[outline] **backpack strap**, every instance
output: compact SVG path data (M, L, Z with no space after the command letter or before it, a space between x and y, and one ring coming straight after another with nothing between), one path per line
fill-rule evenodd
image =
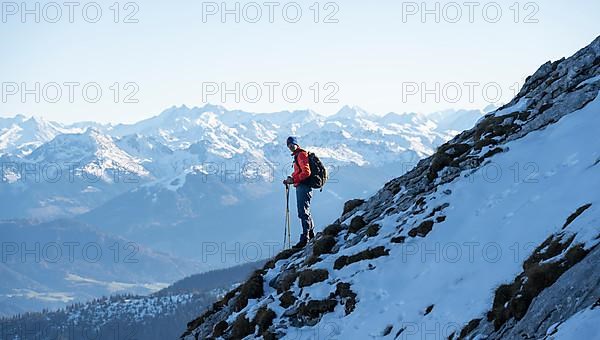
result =
M297 159L298 154L300 154L302 152L306 152L308 157L309 154L311 153L305 150L300 148L298 152L294 155L294 164L295 162L298 167L299 167L299 163Z

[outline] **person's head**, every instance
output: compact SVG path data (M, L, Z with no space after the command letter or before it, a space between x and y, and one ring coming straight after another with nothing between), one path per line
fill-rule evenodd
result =
M298 141L296 137L290 136L289 138L288 136L286 143L289 150L293 152L298 148L299 148Z

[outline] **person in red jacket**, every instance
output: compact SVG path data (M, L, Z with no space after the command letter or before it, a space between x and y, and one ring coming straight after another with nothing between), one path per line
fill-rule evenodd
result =
M293 185L296 189L297 206L298 216L301 221L303 231L299 241L293 248L302 248L306 245L308 241L314 238L314 225L310 210L312 194L312 187L304 181L311 176L311 172L308 157L308 153L299 146L298 141L296 137L288 137L287 142L287 146L292 153L294 159L293 166L294 171L287 179L282 182L286 185Z

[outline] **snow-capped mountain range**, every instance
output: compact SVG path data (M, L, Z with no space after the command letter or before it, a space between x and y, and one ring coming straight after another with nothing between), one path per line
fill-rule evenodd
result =
M482 111L470 110L425 114L407 113L403 114L389 113L383 116L368 113L358 107L345 106L337 113L331 116L322 116L310 110L259 114L240 111L230 111L220 106L206 105L200 108L173 107L154 117L130 125L118 124L79 123L66 125L36 117L27 118L21 115L11 118L0 118L0 153L27 158L36 148L46 144L56 153L71 146L63 143L78 143L81 138L95 139L97 144L110 149L113 142L130 152L132 157L139 156L138 162L152 161L158 156L163 156L177 150L193 151L205 145L207 160L229 159L244 154L248 157L272 159L273 155L261 154L262 149L269 144L280 144L287 135L312 136L311 142L320 145L343 145L347 147L382 139L390 144L387 151L416 150L423 155L431 150L433 145L466 128L483 115ZM364 154L360 160L375 164L386 161ZM358 162L340 156L338 162ZM112 156L121 158L118 149ZM67 135L57 140L53 140L59 135Z
M197 171L208 173L215 164L258 164L262 167L281 170L290 160L282 141L289 135L298 135L305 146L316 152L332 166L356 165L377 167L402 158L414 161L433 152L434 148L482 116L478 110L453 112L454 121L449 125L446 115L438 113L429 115L390 113L384 116L370 114L357 107L343 107L337 114L327 117L309 110L260 114L235 110L231 111L219 106L207 105L200 108L173 107L154 117L132 124L101 124L86 122L67 125L48 121L38 117L27 118L21 115L0 120L0 159L2 165L3 192L15 191L10 187L18 186L21 194L36 192L35 197L47 197L39 201L27 200L27 208L7 209L0 214L3 218L20 217L53 218L91 210L114 196L144 184L156 185L161 184L173 189L181 187L188 173ZM80 206L54 204L46 198L54 196L54 203L83 195ZM40 186L50 191L45 196L37 190ZM67 189L63 182L76 183ZM96 196L90 200L84 196Z

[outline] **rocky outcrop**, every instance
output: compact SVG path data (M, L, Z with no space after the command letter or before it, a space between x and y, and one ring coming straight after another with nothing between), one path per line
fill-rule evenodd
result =
M438 185L452 181L464 171L477 168L493 155L484 153L495 149L491 146L496 146L522 137L549 124L556 122L562 117L582 108L596 97L600 88L600 79L587 82L600 74L600 37L594 40L591 44L568 59L545 64L529 77L518 95L508 104L482 118L474 128L463 132L439 148L435 154L418 162L417 166L404 175L385 184L384 188L359 207L366 212L362 216L364 223L368 224L381 216L409 210L415 206L422 206L424 202L419 202L419 198L434 191ZM351 209L338 220L342 221L355 212Z
M531 303L526 311L519 320L511 319L502 327L496 331L493 322L484 322L467 332L472 337L478 334L487 336L488 340L513 339L544 339L547 331L553 325L563 322L579 311L596 303L600 294L600 272L597 267L600 262L600 247L596 247L584 258L565 272L551 285L539 293Z

